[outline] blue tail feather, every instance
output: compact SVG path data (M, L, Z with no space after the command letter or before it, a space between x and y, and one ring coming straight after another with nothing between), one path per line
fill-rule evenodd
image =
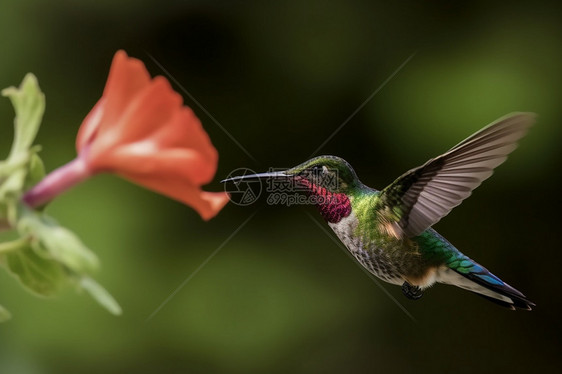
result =
M505 307L512 309L516 308L530 310L536 305L525 297L526 296L516 289L512 287L490 272L485 268L467 257L462 261L466 265L468 265L466 261L469 260L472 266L464 266L456 269L454 268L451 269L469 280L486 289L503 296L511 300L510 302L493 297L488 294L484 294L477 289L471 290L472 291L487 299Z
M443 237L433 229L428 229L421 235L415 238L420 247L428 258L436 259L444 262L443 266L439 267L436 276L435 281L456 286L470 291L498 304L511 309L517 308L530 310L536 305L528 299L519 291L509 285L493 274L484 267L463 254Z

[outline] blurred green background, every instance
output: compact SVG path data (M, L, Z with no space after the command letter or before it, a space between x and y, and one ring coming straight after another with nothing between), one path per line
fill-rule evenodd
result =
M0 88L19 84L26 72L35 72L47 99L47 108L38 139L48 171L74 158L74 137L82 120L101 94L113 54L121 48L144 61L152 75L164 74L148 55L154 56L258 161L251 160L188 96L184 98L201 119L221 156L216 181L205 188L220 191L220 180L238 166L259 171L302 162L414 52L418 53L319 153L340 155L353 165L364 183L380 189L405 171L439 154L496 118L513 111L535 111L539 121L505 165L436 228L456 246L526 294L538 306L534 312L510 312L462 290L437 285L416 303L402 297L399 287L384 285L417 320L412 322L304 213L317 214L313 207L269 207L263 198L251 207L227 206L215 219L205 223L189 208L112 176L100 176L72 190L49 206L49 213L75 232L99 255L103 265L96 277L124 307L123 317L112 317L87 297L68 290L55 299L43 300L26 293L5 271L0 272L0 302L14 313L14 319L0 326L0 373L161 373L460 372L557 372L562 364L560 306L560 185L562 114L562 11L550 1L505 3L440 1L224 2L186 1L4 1L0 7ZM256 210L256 215L147 323L148 316ZM13 111L7 99L0 99L1 149L7 154L12 136Z

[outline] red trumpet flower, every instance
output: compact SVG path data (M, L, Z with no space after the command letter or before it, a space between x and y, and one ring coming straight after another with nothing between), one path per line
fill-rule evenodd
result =
M172 89L168 81L159 75L152 80L142 61L130 57L123 51L118 51L113 60L103 95L82 123L76 141L78 157L50 174L24 195L24 201L33 206L42 205L60 193L92 175L102 172L114 173L145 187L182 202L192 207L205 219L210 219L228 202L228 196L225 192L213 193L200 190L200 186L211 181L216 171L218 154L193 111L182 103L182 97Z

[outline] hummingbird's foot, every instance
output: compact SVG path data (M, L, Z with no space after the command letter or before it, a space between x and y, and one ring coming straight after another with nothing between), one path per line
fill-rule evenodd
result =
M402 291L404 295L408 298L412 300L416 300L420 299L423 295L423 292L421 288L417 286L414 286L405 281L402 286Z

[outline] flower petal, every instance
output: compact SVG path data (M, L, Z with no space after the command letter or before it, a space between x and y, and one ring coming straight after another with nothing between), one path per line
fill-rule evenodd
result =
M76 147L78 154L84 148L92 142L97 133L103 114L104 105L105 99L101 98L96 104L83 121L78 133L76 140Z
M141 185L149 189L184 203L197 211L204 220L208 220L216 215L228 202L229 198L227 192L209 192L200 190L200 188L191 184L185 180L174 178L163 179L158 177L129 175L122 173L118 173L123 177L133 182Z
M216 162L206 159L203 154L194 150L177 148L175 149L166 149L154 152L152 148L152 144L148 142L144 142L121 148L114 152L108 153L104 158L105 165L99 165L101 169L107 170L111 169L120 173L127 173L128 175L157 177L164 178L173 177L179 179L184 179L190 183L196 185L200 185L205 184L211 181L216 169Z
M163 79L157 79L137 97L121 120L121 127L130 131L126 134L113 130L100 135L89 152L88 156L90 167L95 170L116 170L133 175L150 175L161 177L174 175L178 178L185 178L193 184L198 185L210 182L216 170L218 155L200 122L189 108L181 106L181 97L172 91L168 83ZM127 128L123 123L131 123Z
M115 125L123 114L123 111L142 89L149 85L150 81L150 76L144 64L138 59L128 57L125 51L119 50L114 56L105 88L102 97L106 99L106 104L103 111L103 118L101 122L102 131Z
M77 138L77 147L80 159L84 160L91 175L100 172L112 172L143 186L183 202L197 210L205 220L215 215L228 201L227 193L212 193L199 190L200 186L211 181L216 171L218 159L218 154L198 119L190 108L183 106L183 99L170 85L164 77L158 77L151 79L143 63L136 59L127 57L126 52L120 51L115 55L103 96L83 122Z
M130 174L150 174L163 177L170 175L186 178L196 185L204 184L211 181L216 171L218 154L198 119L188 107L183 107L174 114L170 121L161 125L158 131L143 141L121 146L110 153L104 154L105 162L115 166Z
M138 141L151 140L152 134L164 126L173 118L174 114L181 109L182 100L181 96L173 91L165 78L161 77L156 77L151 83L140 92L137 95L126 107L122 109L123 113L120 117L118 122L107 128L99 131L99 135L93 144L90 157L96 159L96 163L104 163L105 155L111 152L115 149L123 145L130 144Z
M194 149L205 154L210 159L217 161L217 154L215 149L212 145L210 138L203 128L200 121L189 107L183 106L180 110L176 112L170 122L160 127L151 137L154 142L159 144L161 148L168 147L178 147Z

